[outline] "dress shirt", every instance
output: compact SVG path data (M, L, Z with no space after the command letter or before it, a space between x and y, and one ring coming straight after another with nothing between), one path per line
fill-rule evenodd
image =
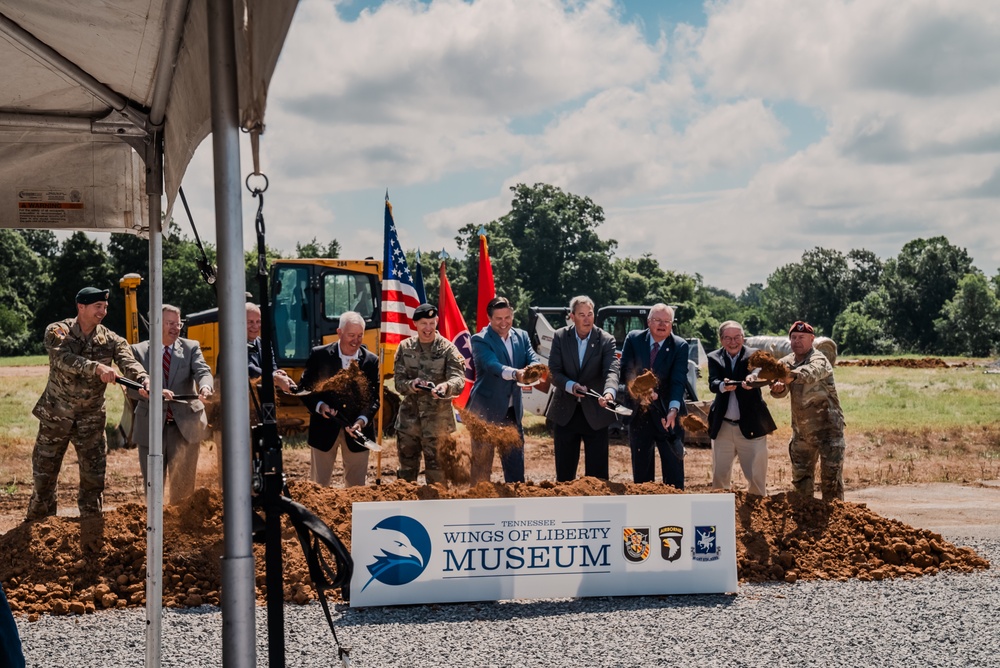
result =
M648 342L650 355L652 354L652 350L654 343L658 343L660 347L659 350L662 350L666 338L658 342L654 339L651 332L648 336ZM679 412L680 402L675 400L670 401L668 406L668 410L672 410L677 409ZM686 365L686 359L685 362Z

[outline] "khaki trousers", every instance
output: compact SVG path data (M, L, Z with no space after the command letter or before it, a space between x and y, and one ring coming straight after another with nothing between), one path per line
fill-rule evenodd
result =
M712 488L727 490L731 488L732 467L734 458L738 458L742 470L747 480L749 493L766 497L767 444L765 436L752 439L745 438L737 425L724 421L716 438L712 442L713 477Z
M345 487L365 486L369 454L367 449L360 453L353 452L346 445L344 432L342 429L331 450L325 452L310 447L311 455L310 480L326 488L330 483L338 451L342 452L342 457L345 474Z

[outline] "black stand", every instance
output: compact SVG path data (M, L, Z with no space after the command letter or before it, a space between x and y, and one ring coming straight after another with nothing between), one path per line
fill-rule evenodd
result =
M258 424L252 428L254 509L264 512L263 521L256 513L254 519L254 541L265 544L265 578L267 593L268 664L270 668L285 668L283 564L281 545L281 517L287 515L295 528L309 568L311 578L338 647L338 658L347 666L350 649L341 645L336 635L326 598L327 591L340 587L344 601L349 600L349 585L353 570L353 562L345 546L320 518L288 497L282 465L281 440L278 430L273 375L267 371L274 368L274 355L272 345L272 319L269 299L262 189L253 189L253 196L259 198L256 226L258 251L257 275L260 290L262 367L260 401L255 403L258 415ZM331 568L323 554L324 546L333 559L336 567Z

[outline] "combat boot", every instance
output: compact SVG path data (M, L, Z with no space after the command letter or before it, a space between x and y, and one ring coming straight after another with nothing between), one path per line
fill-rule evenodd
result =
M417 479L418 471L415 469L409 469L401 468L397 470L397 478L400 480L404 480L409 482L416 483Z
M425 469L425 476L427 484L445 483L446 479L443 470L439 469Z

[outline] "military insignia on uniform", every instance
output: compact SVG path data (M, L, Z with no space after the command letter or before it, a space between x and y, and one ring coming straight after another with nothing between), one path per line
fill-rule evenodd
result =
M659 528L659 537L661 545L661 557L667 561L677 561L680 557L682 548L683 528L679 526L664 526Z
M717 528L713 525L707 526L695 526L695 543L692 549L693 559L697 561L711 561L718 560L720 555L720 550L717 541Z
M623 545L624 555L626 559L632 562L640 562L644 561L648 558L650 551L649 536L650 532L649 528L643 528L627 527L623 529Z

